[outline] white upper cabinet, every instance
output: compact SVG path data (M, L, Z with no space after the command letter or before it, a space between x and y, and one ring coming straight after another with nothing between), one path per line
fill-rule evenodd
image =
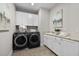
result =
M33 16L32 14L28 14L28 24L29 26L33 26L33 21L34 23Z
M23 23L22 24L23 20L22 13L18 12L16 12L16 25L22 25Z
M23 13L23 17L22 15L23 21L23 25L28 25L28 18L29 20L28 15L27 13Z
M34 15L34 26L38 26L38 22L39 18L38 20L38 15Z
M29 13L20 12L16 12L16 25L23 25L34 26L38 26L38 15Z
M38 15L32 14L28 14L28 19L29 17L28 21L28 25L34 26L38 26Z

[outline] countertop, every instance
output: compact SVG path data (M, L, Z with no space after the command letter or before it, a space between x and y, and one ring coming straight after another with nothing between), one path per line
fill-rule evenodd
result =
M75 41L79 42L79 33L73 33L66 36L61 35L57 35L53 33L49 32L50 33L46 33L45 35L49 35L58 37L66 39Z

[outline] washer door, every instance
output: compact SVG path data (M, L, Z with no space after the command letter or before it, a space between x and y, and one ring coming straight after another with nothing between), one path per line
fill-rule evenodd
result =
M15 38L14 43L17 47L24 47L27 43L27 38L24 34L20 34L22 35L19 35Z
M39 42L39 36L36 34L32 34L29 39L30 44L37 45Z

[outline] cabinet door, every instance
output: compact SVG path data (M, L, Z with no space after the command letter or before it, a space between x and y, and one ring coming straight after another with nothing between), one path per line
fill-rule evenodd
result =
M20 12L17 11L16 14L16 25L25 25L34 26L38 26L38 15L28 13Z
M48 41L48 46L52 51L53 43L52 45L53 41L53 36L50 36L49 34L48 38L47 43Z
M53 51L55 46L56 40L55 42L55 38L56 37L52 36L49 38L51 39L50 42L51 48L49 48Z
M23 19L22 19L23 21L23 25L28 25L28 19L29 21L28 14L29 13L23 13Z
M16 25L22 25L23 23L23 14L20 12L16 12Z
M44 38L44 43L48 48L52 49L53 44L51 43L53 43L52 39L53 41L53 37L48 35L45 35Z
M29 14L29 25L34 26L38 26L38 15L33 14Z
M27 25L32 26L32 15L28 13L27 18L28 16L28 20Z
M34 26L38 26L38 15L34 15L34 20L33 18L34 22Z
M29 21L28 14L29 13L20 12L16 12L16 25L28 25L28 19Z
M66 39L64 39L62 43L63 46L62 47L63 51L63 55L66 56L74 56L77 55L75 56L79 55L79 42L74 41Z
M44 35L44 45L48 46L47 45L47 35Z
M59 55L62 55L62 40L61 42L62 38L56 37L55 36L54 43L55 41L54 46L54 52Z
M60 55L62 55L62 49L61 45L62 47L61 38L55 37L56 36L51 36L47 35L49 36L45 36L44 41L46 43L44 43L46 46L57 54Z
M51 42L50 41L50 36L49 35L45 35L44 38L44 44L48 47L49 47Z
M55 37L54 36L46 35L44 37L44 44L50 49L55 52L56 42Z

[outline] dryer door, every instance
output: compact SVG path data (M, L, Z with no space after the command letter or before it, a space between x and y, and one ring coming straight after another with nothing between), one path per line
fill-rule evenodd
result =
M24 47L27 43L27 38L24 34L20 34L22 35L19 35L15 38L14 43L17 47Z
M38 35L36 34L32 34L29 39L30 44L37 45L39 43L40 39Z

